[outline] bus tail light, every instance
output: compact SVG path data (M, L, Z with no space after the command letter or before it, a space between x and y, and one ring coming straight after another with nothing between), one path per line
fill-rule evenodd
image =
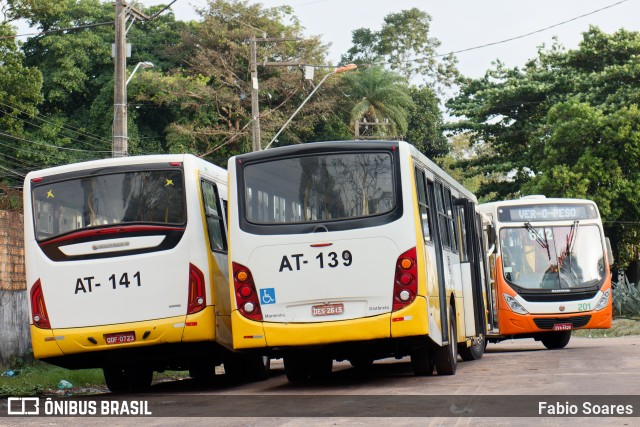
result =
M396 311L407 306L415 300L417 293L418 282L417 269L416 248L414 247L399 256L396 264L393 293L393 311Z
M43 329L51 329L51 327L42 290L41 282L39 278L34 284L31 290L31 302L32 318L34 326Z
M187 314L194 314L204 309L206 305L206 296L204 275L203 275L202 271L192 264L189 264L189 284L188 303Z
M232 263L233 273L233 278L235 293L236 303L239 311L243 316L252 320L259 321L263 320L259 302L258 294L256 290L252 275L248 268L240 264L234 262Z

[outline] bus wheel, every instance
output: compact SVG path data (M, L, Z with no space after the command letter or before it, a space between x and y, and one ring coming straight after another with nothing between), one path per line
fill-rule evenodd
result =
M433 374L434 366L434 359L433 355L426 346L421 346L414 349L410 354L413 371L415 376L430 376Z
M541 341L547 349L561 349L565 347L569 343L571 336L571 331L558 331L554 332L550 332L541 334Z
M471 346L467 347L466 343L458 344L458 351L463 361L471 361L481 359L484 353L486 346L486 341L485 337L481 335L479 337L472 339L472 343Z
M284 363L285 373L287 378L289 382L296 383L307 382L309 379L309 373L308 366L306 362L305 358L299 355L292 355L288 356L284 356Z
M350 358L349 361L350 363L355 369L360 370L367 370L371 368L374 362L374 359L370 357L364 356L355 356L357 357Z
M198 382L205 383L211 382L215 380L216 375L215 370L216 366L210 362L199 362L192 365L189 369L189 376Z
M263 356L250 354L242 354L232 353L224 362L224 368L227 375L234 380L239 381L259 381L267 379L269 375L270 365L270 360L267 356Z
M330 375L332 371L333 359L329 356L323 355L311 358L310 363L308 367L310 379L313 381L322 381L327 379Z
M449 345L437 348L435 354L435 365L438 375L454 375L457 367L457 334L455 314L452 307L449 306Z
M269 377L270 371L270 359L268 356L252 355L248 355L244 357L245 370L247 379L253 381L260 381L265 380Z
M130 390L136 392L145 391L149 389L151 385L153 378L153 370L139 366L132 367L128 367L124 370L126 377Z
M104 366L103 369L103 373L106 385L111 392L116 393L127 392L129 389L129 384L123 368L119 367L111 366Z

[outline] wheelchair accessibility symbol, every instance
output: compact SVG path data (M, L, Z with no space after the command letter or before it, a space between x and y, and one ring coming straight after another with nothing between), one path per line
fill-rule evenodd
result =
M263 304L274 304L276 303L275 290L274 288L267 288L263 289L260 289L260 302Z

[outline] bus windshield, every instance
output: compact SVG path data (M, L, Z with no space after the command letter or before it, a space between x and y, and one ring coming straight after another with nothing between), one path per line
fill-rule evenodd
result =
M503 256L502 260L505 279L510 283L525 289L554 289L587 287L599 284L605 277L604 248L597 225L581 225L576 220L573 225L535 227L526 222L524 227L514 228L505 228L500 231L500 242Z
M134 223L158 223L176 225L186 224L186 217L183 175L181 169L151 170L86 176L62 181L41 184L34 187L32 193L36 239L39 241L88 227Z
M265 162L247 164L244 170L245 190L245 209L247 221L260 224L289 223L298 223L356 218L378 215L389 212L394 208L396 201L393 182L393 171L391 154L383 152L371 152L369 153L336 153L270 160Z

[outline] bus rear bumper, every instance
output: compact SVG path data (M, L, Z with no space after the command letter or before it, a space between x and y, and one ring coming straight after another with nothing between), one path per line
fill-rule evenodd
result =
M210 341L215 339L215 315L213 306L209 306L197 314L186 316L177 316L168 318L137 322L87 327L46 330L31 325L31 334L34 357L38 359L81 353L120 349L185 342Z
M232 314L233 346L235 350L270 347L301 347L323 345L344 342L369 341L373 340L414 336L426 336L429 332L429 326L426 301L425 297L419 297L409 306L396 312L356 319L309 323L284 323L252 321L241 316L236 309Z

